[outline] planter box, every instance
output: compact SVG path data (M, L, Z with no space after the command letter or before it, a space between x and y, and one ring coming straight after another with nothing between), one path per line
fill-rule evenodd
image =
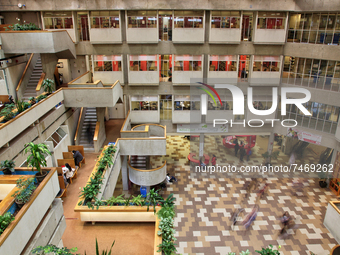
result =
M34 192L31 199L28 203L24 205L16 216L14 221L10 224L0 238L0 254L21 254L21 253L39 225L48 210L59 190L59 185L56 168L54 168Z

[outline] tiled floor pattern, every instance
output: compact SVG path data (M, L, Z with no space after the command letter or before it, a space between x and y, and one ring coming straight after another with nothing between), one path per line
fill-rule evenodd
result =
M303 187L296 188L292 179L284 178L272 178L268 180L269 189L261 200L257 198L258 187L251 193L249 199L244 199L245 187L250 180L245 178L225 178L221 176L197 176L190 174L190 168L187 158L190 148L190 142L178 136L168 137L167 154L164 158L159 156L158 160L167 160L167 165L170 173L178 178L178 182L168 186L165 195L174 192L176 199L176 209L177 215L175 220L178 253L185 254L226 254L231 251L237 252L249 249L252 253L270 244L275 246L282 245L281 254L308 254L310 250L317 254L329 254L329 250L337 243L322 223L326 210L327 202L337 198L327 189L320 189L316 179L302 179ZM230 215L238 205L243 207L248 213L256 202L259 206L259 212L256 219L248 231L244 231L243 226L238 226L232 231L230 227ZM296 225L286 236L278 236L281 225L279 219L286 210L294 216ZM254 164L264 160L255 153L248 164ZM239 160L235 157L228 155L230 164L239 164ZM286 160L284 155L278 162ZM219 153L218 149L211 153ZM204 146L210 146L207 142ZM221 152L218 157L223 156Z

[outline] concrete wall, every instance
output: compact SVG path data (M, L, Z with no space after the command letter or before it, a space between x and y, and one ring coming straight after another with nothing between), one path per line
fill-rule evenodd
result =
M173 110L172 113L172 123L197 123L197 121L198 119L200 123L201 121L201 114L200 110L191 110L193 111L185 110Z
M340 215L330 203L328 203L327 209L323 224L329 231L337 242L340 243L340 230L337 223L336 225L335 223L340 221Z
M6 68L5 70L7 79L7 83L9 90L11 96L16 97L16 88L22 75L26 65L26 63L23 63L21 64Z
M67 152L68 150L68 146L71 145L69 135L68 127L66 126L61 126L61 127L66 134L63 138L54 149L54 156L53 154L56 163L57 161L57 159L63 159L63 152Z
M158 43L158 29L156 28L127 28L126 34L127 38L127 43Z
M101 72L96 71L94 72L93 73L93 79L94 81L99 80L101 80L103 84L112 84L116 81L119 80L121 84L124 84L124 75L123 71L116 71L112 72L106 71L99 71Z
M276 44L284 44L285 42L286 33L286 29L257 29L257 26L255 26L254 40L254 43L263 44L271 44L269 43Z
M122 156L125 155L165 155L166 153L166 140L164 139L134 139L130 138L132 139L121 139L119 140L120 146L120 152Z
M147 171L149 172L139 171L135 170L129 166L128 165L129 171L129 178L131 182L137 185L144 186L151 186L156 185L164 181L166 177L167 169L166 163L165 165L158 169L154 171Z
M174 85L179 84L177 85L184 84L190 84L190 79L193 78L199 78L203 79L203 69L202 67L202 71L173 71L172 76L172 81ZM202 58L202 62L203 64L203 60Z
M195 44L200 43L204 43L204 28L173 28L173 30L172 41L175 43L193 43Z
M211 28L210 30L209 39L209 43L221 43L225 44L232 43L236 43L236 44L240 43L241 39L241 29L235 29L215 28Z
M310 0L305 1L303 0L291 0L275 2L268 0L257 2L249 0L243 0L237 1L231 0L221 1L223 0L213 1L206 0L195 2L190 1L186 2L182 1L180 2L173 0L152 0L145 2L142 4L133 0L120 0L113 2L105 2L99 4L95 2L89 2L85 0L73 1L63 1L61 2L57 0L47 1L48 4L33 0L25 0L26 8L22 11L37 10L75 10L75 11L88 9L95 10L105 10L110 9L114 10L127 9L160 9L169 10L176 9L181 10L200 9L204 10L208 9L227 10L263 10L284 11L288 10L295 11L311 11L315 10L322 11L339 11L340 8L336 1ZM18 11L17 5L5 5L1 8L4 10L9 10Z
M158 85L159 83L159 76L158 67L157 70L153 71L130 71L129 69L128 73L129 85L141 85L145 84L150 85Z
M62 74L63 76L63 82L66 83L70 82L72 80L71 77L71 65L70 60L66 59L58 59L58 63L59 62L63 63L63 68L58 68L58 72Z
M77 55L77 57L76 59L72 59L70 60L71 72L71 80L73 80L80 76L80 75L85 73L87 71L86 68L85 56L83 56Z
M154 123L159 123L160 121L160 119L159 110L151 110L147 111L131 111L130 113L131 123L135 124Z
M97 28L93 28L89 29L91 43L96 44L101 44L105 43L106 44L110 44L121 43L122 41L121 25L120 28L102 28L104 29Z
M0 95L8 95L8 89L7 91L6 81L4 79L0 79Z

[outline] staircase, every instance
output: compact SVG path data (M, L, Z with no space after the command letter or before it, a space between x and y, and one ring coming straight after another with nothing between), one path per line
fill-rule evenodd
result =
M87 107L86 110L84 121L82 128L81 133L79 144L80 145L84 146L84 151L94 151L93 137L94 135L97 119L96 108L94 107Z
M28 98L33 97L31 96L36 97L37 95L36 90L36 86L37 86L42 73L43 72L42 67L41 61L41 57L39 56L33 71L29 80L24 94L22 99L20 100L28 101Z
M136 168L136 169L147 170L147 159L146 157L148 156L143 156L131 155L130 158L130 165L135 168Z

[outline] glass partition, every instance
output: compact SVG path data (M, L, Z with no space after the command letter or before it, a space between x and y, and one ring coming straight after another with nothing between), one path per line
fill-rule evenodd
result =
M131 99L131 107L132 111L147 110L158 110L158 97L156 96L132 96Z
M94 64L94 70L95 72L102 71L122 71L122 65L121 63L122 59L121 55L95 55L93 56Z
M253 71L256 72L279 72L280 70L280 57L278 56L254 56Z
M235 55L210 55L209 71L237 71L237 56Z
M91 28L119 28L119 23L120 25L119 18L119 11L90 11Z
M43 15L44 19L44 23L45 29L72 29L73 27L73 23L72 12L52 12L48 11L50 12L44 12Z
M260 29L284 29L285 27L285 25L286 13L282 12L260 12L258 13L257 28Z
M131 55L129 56L130 66L130 71L157 71L157 55Z
M174 24L175 28L203 28L203 23L204 11L175 11L174 14Z
M174 71L201 71L202 69L202 56L200 55L175 55L174 58Z
M240 21L241 13L238 11L212 11L211 26L211 28L240 28Z
M157 11L127 11L128 21L128 28L157 28Z

